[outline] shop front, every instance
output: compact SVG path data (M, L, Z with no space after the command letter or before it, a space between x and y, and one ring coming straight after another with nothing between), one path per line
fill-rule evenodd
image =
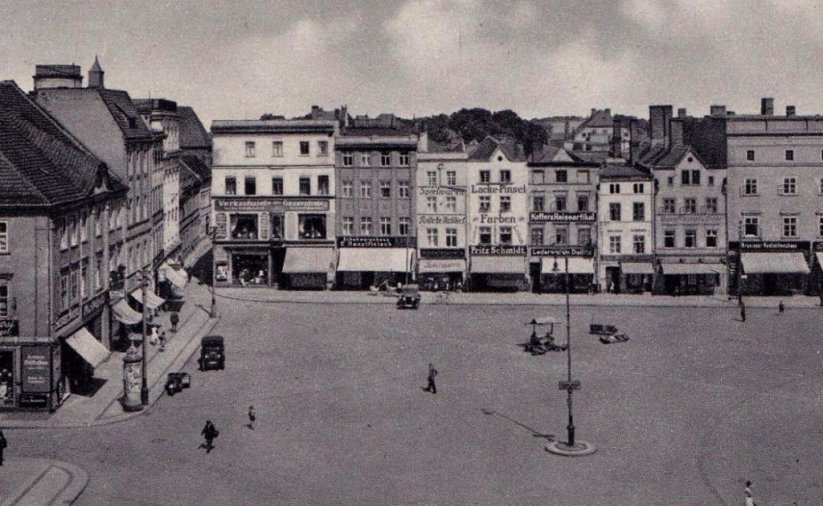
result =
M593 249L589 247L531 247L531 274L535 285L533 291L547 293L566 293L566 280L568 280L570 293L591 293L594 289L594 268ZM568 279L566 270L566 262L568 262Z
M599 262L601 284L599 288L607 293L651 293L656 273L655 266L651 255L601 255Z
M743 242L730 245L738 251L739 262L736 266L738 294L745 295L783 296L809 293L811 286L811 271L809 263L810 242Z
M416 280L414 265L416 251L412 241L405 237L346 236L338 238L338 256L336 286L340 289L381 289L387 286L395 286L399 283L411 283Z
M470 246L470 278L472 291L516 291L528 289L526 270L526 246L488 245Z
M298 246L294 245L286 248L285 256L282 267L282 281L279 285L285 288L292 289L324 290L328 288L333 277L334 259L334 249L330 246L322 247Z
M466 270L465 248L425 248L419 250L418 275L418 282L422 290L463 290L465 282L464 277Z
M682 262L661 262L660 268L662 283L656 283L659 288L659 293L675 296L682 295L715 295L721 285L721 281L726 275L725 265L718 262L714 263L692 262L688 263Z

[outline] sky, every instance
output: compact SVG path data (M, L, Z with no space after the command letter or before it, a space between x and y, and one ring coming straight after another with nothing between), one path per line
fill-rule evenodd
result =
M304 0L300 1L226 0L71 0L3 0L3 15L0 19L0 79L14 79L23 90L31 90L35 64L75 63L81 66L84 76L97 55L103 68L107 87L127 90L133 98L167 98L195 108L207 128L212 120L256 118L265 112L290 116L306 114L314 104L330 110L345 104L352 115L390 113L408 117L452 112L463 107L481 107L493 110L511 109L526 118L556 115L587 115L591 108L611 108L612 112L647 117L650 103L686 107L693 116L707 114L711 104L722 104L739 114L759 112L760 97L774 97L776 112L795 104L798 114L823 113L823 0L525 0L515 1L453 0Z

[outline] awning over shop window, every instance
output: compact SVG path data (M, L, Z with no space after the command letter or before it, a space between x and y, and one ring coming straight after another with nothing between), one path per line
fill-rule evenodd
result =
M593 258L583 257L568 257L569 274L594 274L594 269ZM541 274L565 274L565 259L561 257L541 257ZM558 271L555 273L553 268L556 260Z
M816 252L815 254L819 265L823 266L823 251L819 251L821 252Z
M109 357L110 352L84 327L66 339L66 343L73 349L87 362L93 367L97 367Z
M809 274L810 270L801 252L771 252L767 253L760 252L756 253L742 253L742 261L745 274L762 274L766 273L777 274Z
M159 271L166 279L179 288L184 288L188 282L188 277L184 270L177 270L166 261L160 268Z
M333 262L331 248L290 247L287 251L282 271L284 273L325 273L329 271Z
M722 264L702 263L663 263L662 267L664 275L687 275L710 274L717 274L723 272L723 268Z
M112 307L115 318L122 323L129 325L140 323L142 320L142 315L138 313L128 306L126 299L122 299Z
M146 294L146 306L151 309L155 309L161 306L165 301L164 299L158 296L152 291L149 289L147 289ZM142 290L143 289L139 288L133 291L129 294L138 302L143 303L142 296Z
M621 270L623 274L654 274L654 269L652 264L648 262L626 262L621 264Z
M460 272L465 271L466 265L465 259L419 259L418 272L422 274L429 273L437 273Z
M412 263L413 249L399 248L341 248L337 270L341 272L405 272L413 267Z
M474 274L525 274L525 265L524 257L518 256L474 256L471 261L471 272Z

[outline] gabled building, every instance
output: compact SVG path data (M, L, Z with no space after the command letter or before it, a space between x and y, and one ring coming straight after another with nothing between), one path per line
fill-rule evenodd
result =
M418 256L418 281L422 289L450 289L464 286L467 274L467 241L469 234L467 218L467 153L463 140L458 138L441 144L430 139L424 131L420 136L417 155L416 216Z
M368 126L343 128L335 142L335 157L337 220L336 228L338 255L336 282L338 288L362 289L389 283L408 283L414 279L415 230L413 221L416 217L414 193L417 159L418 136L406 130L391 127L391 121L373 122L361 118L360 123Z
M555 146L548 146L532 156L528 164L529 174L529 253L530 257L529 272L532 283L532 290L536 292L566 292L565 257L569 260L569 291L578 292L591 290L595 282L594 258L596 231L597 186L601 164L582 160L564 148Z
M628 152L630 139L629 118L625 117L612 116L611 109L607 108L602 110L593 108L590 115L574 129L572 138L566 142L565 147L571 151L609 153L613 151L613 145L619 141L620 151L624 153ZM615 119L619 127L615 128Z
M655 230L654 249L657 262L654 293L674 295L699 294L725 294L727 290L726 247L726 160L725 117L709 116L702 118L687 117L684 109L679 110L678 117L672 118L672 106L650 106L651 148L641 157L640 164L652 172L655 182Z
M338 124L332 120L215 120L211 129L213 145L212 192L212 222L215 228L214 261L215 282L222 285L325 289L331 286L334 280L335 210L335 135Z
M471 290L520 290L528 288L527 252L529 237L528 221L529 215L528 192L529 173L526 156L522 146L510 140L500 141L491 137L487 137L469 152L467 168L467 184L468 231L470 286Z
M202 232L195 237L199 244L204 243L203 237L210 232L211 194L212 140L209 134L201 122L196 113L191 107L178 105L178 114L180 118L180 147L182 151L181 158L182 164L197 175L200 183L199 190L199 222ZM195 258L199 246L195 245Z
M26 408L56 409L68 394L86 389L94 368L106 359L111 345L112 313L107 303L110 298L110 271L116 271L119 250L128 232L125 217L127 188L109 167L11 81L2 81L0 85L0 410Z

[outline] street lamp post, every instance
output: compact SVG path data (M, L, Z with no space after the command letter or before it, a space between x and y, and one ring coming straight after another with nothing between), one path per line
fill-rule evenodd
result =
M215 240L217 232L216 226L211 230L210 237L212 253L212 267L211 271L212 275L211 286L211 296L210 317L215 318L217 314L216 301L215 288L216 274L215 270L214 253ZM271 281L272 276L270 271L269 276L269 281Z
M140 270L140 280L142 292L142 372L141 395L141 404L145 406L149 404L149 393L147 381L147 306L146 302L147 298L147 291L149 280L149 274L144 270Z

